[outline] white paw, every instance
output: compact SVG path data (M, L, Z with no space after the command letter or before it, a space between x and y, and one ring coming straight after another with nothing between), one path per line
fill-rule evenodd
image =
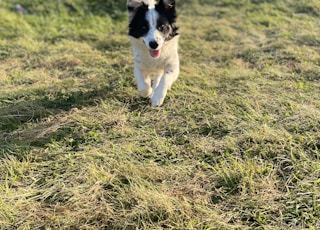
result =
M151 105L154 107L160 106L162 105L166 95L166 92L162 92L156 91L151 97Z
M162 105L164 100L164 96L163 98L154 98L154 96L151 100L151 104L153 107L157 107Z
M148 87L142 90L139 90L139 94L143 97L145 98L150 97L150 96L152 93L152 88L150 87Z

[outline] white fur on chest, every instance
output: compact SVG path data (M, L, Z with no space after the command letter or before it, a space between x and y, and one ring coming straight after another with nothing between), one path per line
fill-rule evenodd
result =
M177 78L179 74L179 65L178 46L178 42L179 36L177 36L165 43L164 43L160 50L160 56L156 58L151 57L150 53L143 40L130 37L132 45L134 57L134 74L137 81L138 90L141 96L146 97L150 97L152 106L160 106L163 102L167 92L171 87L173 83ZM150 77L154 75L154 79L152 85Z
M130 38L133 50L134 60L135 65L140 68L150 73L155 73L164 72L168 68L179 65L178 50L178 42L179 36L177 36L172 39L164 44L161 49L161 53L159 58L155 58L151 57L148 49L142 40L131 37Z

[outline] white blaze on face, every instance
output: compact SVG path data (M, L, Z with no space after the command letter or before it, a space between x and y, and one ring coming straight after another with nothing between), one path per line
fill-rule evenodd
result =
M159 16L158 12L153 8L152 8L148 10L146 14L146 19L149 24L149 30L147 34L143 39L147 47L149 48L150 54L152 57L156 58L160 56L160 50L164 42L164 39L162 35L157 29L157 23ZM150 48L150 43L153 43L151 42L156 42L157 44L157 48L151 47Z
M150 0L145 3L147 4L149 9L154 9L155 7L155 1L154 0Z

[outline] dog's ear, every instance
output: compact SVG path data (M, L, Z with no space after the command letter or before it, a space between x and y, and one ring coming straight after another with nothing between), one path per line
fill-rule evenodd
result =
M136 12L137 12L138 8L142 7L146 7L147 9L147 6L143 0L127 0L127 8L129 19L129 23L132 20Z
M127 8L128 12L132 12L142 4L142 1L140 0L127 0Z
M167 11L174 10L175 6L175 0L160 0L156 6L157 9L160 10Z
M163 15L165 15L168 19L170 24L175 23L176 21L177 15L175 7L175 0L160 0L155 7L158 12Z

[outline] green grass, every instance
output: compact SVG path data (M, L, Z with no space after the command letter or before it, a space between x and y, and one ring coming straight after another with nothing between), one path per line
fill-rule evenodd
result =
M320 29L319 25L320 1L276 0L257 1L253 0L199 0L177 1L179 11L181 73L161 108L151 108L149 101L138 96L132 70L133 58L127 35L127 22L124 1L54 1L50 3L22 0L18 2L29 10L29 14L22 15L14 11L12 1L2 0L0 6L0 229L242 229L320 229Z

